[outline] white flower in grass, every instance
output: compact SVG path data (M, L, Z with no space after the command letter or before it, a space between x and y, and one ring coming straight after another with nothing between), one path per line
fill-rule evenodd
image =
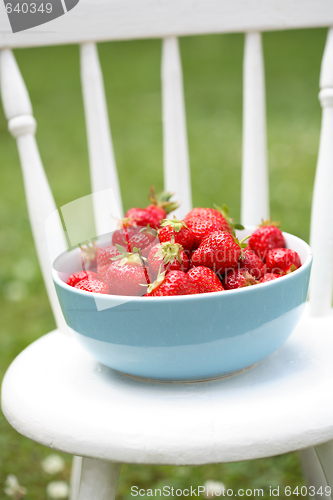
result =
M20 485L16 476L11 474L12 475L8 475L5 482L5 486L4 490L5 494L12 497L16 500L19 500L24 498L27 493L27 492L26 488L25 488Z
M49 483L46 490L48 498L55 500L57 499L60 500L68 498L69 494L69 488L68 484L64 481L55 481Z
M226 488L226 487L222 482L212 481L214 480L209 480L204 483L205 490L202 495L206 497L206 498L210 498L214 497L223 496L223 492Z
M55 454L51 454L46 458L42 461L41 465L43 470L47 473L51 475L54 475L63 471L65 467L65 462L61 456Z

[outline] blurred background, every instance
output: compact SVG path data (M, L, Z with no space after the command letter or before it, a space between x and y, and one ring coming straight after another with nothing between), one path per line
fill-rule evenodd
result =
M327 30L313 29L263 34L267 91L268 148L272 218L281 222L281 228L308 241L311 201L319 139L321 112L317 97L320 67ZM243 35L231 34L214 36L186 37L180 40L183 66L194 207L228 204L232 216L238 219L240 214L240 190L242 123L242 77ZM160 74L161 43L158 39L131 42L116 42L99 44L99 52L104 75L114 147L125 210L133 206L146 206L150 184L162 190L162 140ZM30 229L16 144L8 131L4 113L0 110L0 318L0 380L14 357L37 338L53 329L55 325L42 280ZM79 70L78 46L46 48L16 50L15 54L29 91L38 125L37 139L45 169L58 207L90 193L87 148ZM130 486L135 485L146 489L168 485L182 488L201 485L207 480L221 481L229 488L264 488L288 485L294 487L304 485L298 455L294 453L281 456L248 462L190 467L123 465L118 492L119 500L130 500ZM3 490L7 476L13 473L27 490L26 499L45 500L47 483L54 480L69 481L71 457L63 455L66 469L53 475L44 471L40 464L51 451L17 434L0 414L0 499L8 498Z

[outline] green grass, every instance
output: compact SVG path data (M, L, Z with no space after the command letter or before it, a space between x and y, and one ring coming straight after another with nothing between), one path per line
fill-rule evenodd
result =
M318 146L321 114L317 97L320 63L325 41L325 29L264 34L267 88L268 138L272 218L281 221L283 229L308 240L312 190ZM227 203L235 217L239 217L240 201L242 69L243 35L191 37L181 39L194 205L210 206L214 203ZM160 77L160 40L100 44L100 56L104 72L114 145L125 209L131 206L144 206L149 185L162 188L162 143ZM79 74L78 48L73 46L16 50L17 59L29 90L38 124L37 139L45 167L58 207L89 193L88 158ZM5 117L0 112L0 248L1 256L0 279L1 304L0 351L0 379L16 355L30 343L55 327L43 285L30 230L16 145L8 133ZM137 485L146 489L166 484L184 488L202 484L207 479L221 480L230 488L244 488L303 485L297 453L277 457L249 462L192 467L168 467L124 466L120 477L119 498L130 499L130 485ZM0 498L4 498L3 485L7 474L14 473L28 490L27 499L43 500L48 479L41 469L40 462L50 451L18 435L0 414ZM67 467L61 478L69 479L70 457L66 457Z

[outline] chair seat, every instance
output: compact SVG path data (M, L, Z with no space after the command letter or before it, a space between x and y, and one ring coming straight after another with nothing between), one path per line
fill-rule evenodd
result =
M14 361L7 372L2 385L2 409L9 423L20 433L46 446L72 454L124 463L151 463L183 465L238 461L276 455L316 445L333 439L333 400L331 396L333 384L333 311L329 316L311 319L306 311L299 325L287 342L275 353L244 373L215 381L194 383L163 383L147 382L126 376L101 365L85 352L75 340L55 331L44 336L25 349Z

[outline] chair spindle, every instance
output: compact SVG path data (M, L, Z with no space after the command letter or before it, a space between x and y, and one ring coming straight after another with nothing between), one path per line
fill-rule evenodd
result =
M242 170L241 207L241 219L243 225L257 225L264 219L269 219L269 196L267 162L266 115L264 66L261 33L257 32L250 32L245 34L245 44L243 70L243 147Z
M118 209L118 214L111 214L123 217L122 203L118 178L112 142L102 73L99 60L97 46L93 43L85 43L80 46L81 62L81 76L87 132L90 166L92 189L94 193L105 190L112 189ZM104 228L110 225L110 214L102 209L98 205L98 195L93 200L95 212L95 218L97 234L102 234Z
M51 253L59 254L67 249L66 242L58 213L44 170L35 138L36 125L28 92L12 51L8 49L3 49L0 55L1 79L1 88L3 104L9 130L16 139L22 168L29 215L38 256L49 298L58 328L68 332L69 328L65 322L56 294L51 275L51 267L49 247L53 247ZM46 235L46 223L52 216L52 231L49 231L52 241L48 241Z
M163 40L162 53L162 94L163 128L164 164L164 186L166 190L174 192L181 203L181 207L177 210L176 215L181 218L192 208L190 173L185 110L181 62L178 39L174 37L168 37Z
M324 315L330 311L332 306L333 284L333 218L332 201L333 179L333 27L329 31L323 58L321 71L319 99L322 107L322 124L318 159L315 179L311 220L310 242L313 252L313 264L310 291L310 313L315 316Z

